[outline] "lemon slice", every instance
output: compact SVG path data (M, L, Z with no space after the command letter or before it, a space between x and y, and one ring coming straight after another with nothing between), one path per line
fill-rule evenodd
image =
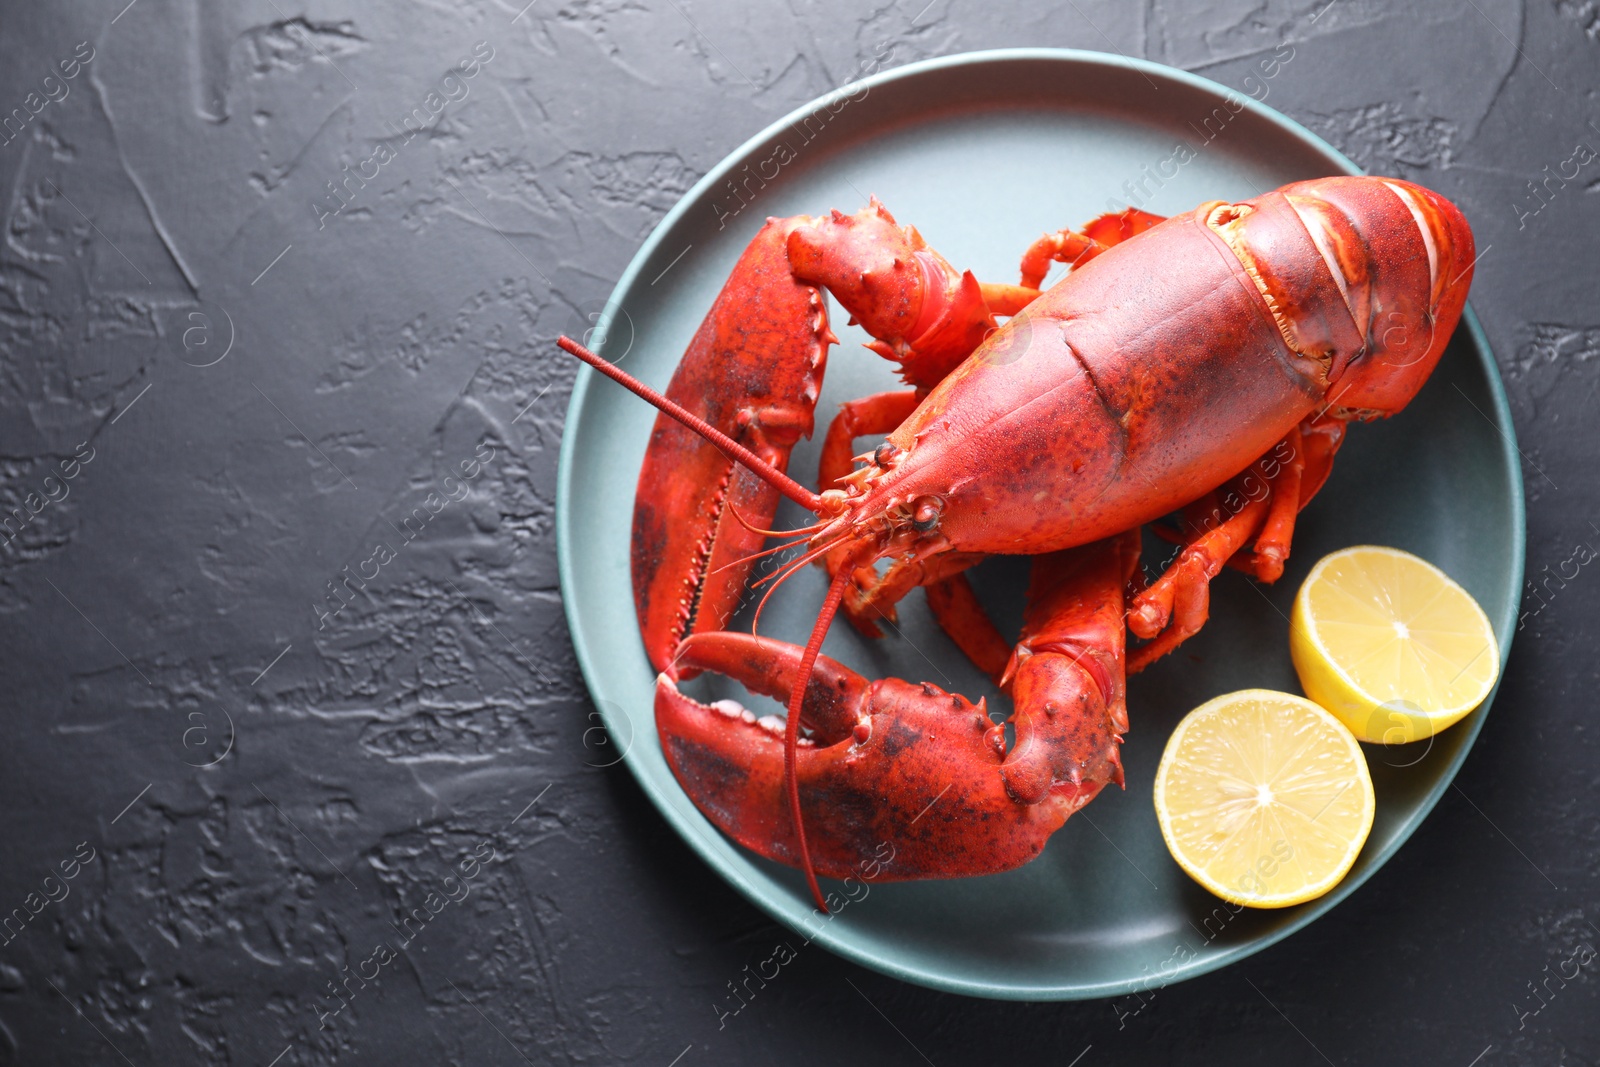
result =
M1374 791L1364 755L1351 733L1324 709L1299 696L1253 688L1218 697L1189 712L1170 737L1156 775L1154 797L1157 818L1171 855L1184 871L1211 892L1229 902L1259 908L1285 907L1318 897L1336 885L1352 866L1370 832L1375 812Z
M1497 681L1500 659L1498 645L1487 616L1470 595L1435 566L1409 553L1386 547L1356 546L1327 555L1315 565L1296 596L1290 627L1290 652L1305 693L1344 722L1361 741L1395 744L1426 738L1462 719L1485 699Z

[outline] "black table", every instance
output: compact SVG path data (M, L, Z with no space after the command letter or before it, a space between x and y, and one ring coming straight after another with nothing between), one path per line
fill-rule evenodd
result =
M1600 8L1588 0L1413 6L1364 0L1196 5L911 3L848 13L843 5L431 0L390 3L8 2L0 21L5 239L0 252L0 504L24 510L0 556L0 617L6 689L0 917L0 1063L141 1064L522 1063L1284 1063L1578 1064L1600 1054L1594 958L1600 912L1593 700L1600 503L1592 481L1600 315L1595 309ZM1127 1003L1001 1004L928 993L808 950L738 1014L718 1020L728 987L785 935L693 857L604 750L562 619L552 527L556 458L574 364L552 354L555 335L582 329L653 224L708 167L773 118L845 81L887 41L892 65L960 51L1023 44L1119 51L1190 69L1233 87L1285 40L1295 51L1267 98L1373 171L1421 180L1465 208L1483 251L1473 296L1511 392L1528 486L1530 584L1508 674L1482 736L1450 793L1401 853L1351 899L1307 930L1236 967ZM402 931L390 927L400 901L429 908Z

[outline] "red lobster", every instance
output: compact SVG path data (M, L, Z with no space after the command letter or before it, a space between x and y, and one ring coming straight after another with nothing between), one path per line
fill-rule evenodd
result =
M1269 583L1282 573L1297 514L1324 483L1348 422L1395 414L1417 393L1437 362L1461 314L1475 261L1471 231L1458 208L1408 181L1343 176L1296 183L1241 203L1211 202L1168 220L1132 209L1039 239L1024 255L1021 286L983 285L953 267L876 202L853 216L770 218L741 258L662 396L564 337L560 345L661 408L640 477L632 545L636 602L647 652L658 670L657 727L671 769L701 811L741 845L803 870L822 908L816 873L842 878L886 839L896 848L885 878L951 877L1004 871L1033 859L1062 822L1123 774L1125 628L1146 642L1126 654L1135 672L1197 631L1208 617L1208 582L1230 563ZM869 634L919 584L944 629L1014 700L1012 747L980 702L891 678L870 682L818 652L837 611ZM819 516L801 535L808 550L778 578L813 560L831 573L829 592L806 647L724 631L783 494ZM825 438L819 495L784 474L792 445L809 432L830 343L823 287L876 339L869 347L897 362L910 389L847 403ZM1036 555L1021 640L1011 647L983 613L962 571L994 553ZM693 700L676 683L709 669L788 702L787 721ZM1148 587L1138 563L1140 527L1178 512L1177 556ZM853 438L887 431L889 437L852 472ZM1073 265L1058 285L1038 291L1052 260Z

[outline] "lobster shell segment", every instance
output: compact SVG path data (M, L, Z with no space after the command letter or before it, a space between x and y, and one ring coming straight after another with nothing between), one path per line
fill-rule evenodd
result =
M1363 337L1363 349L1346 373L1340 368L1330 375L1329 405L1360 417L1387 416L1398 412L1414 397L1436 366L1462 314L1476 261L1474 239L1464 215L1452 202L1427 188L1395 178L1341 177L1294 183L1280 190L1313 238L1327 270L1343 294L1351 319Z

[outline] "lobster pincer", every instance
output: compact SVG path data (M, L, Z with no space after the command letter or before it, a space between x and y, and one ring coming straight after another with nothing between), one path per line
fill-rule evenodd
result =
M739 259L733 282L722 292L697 331L665 395L749 449L777 470L785 469L794 443L809 433L832 334L818 289L793 277L787 258L788 237L806 218L769 220ZM658 669L670 660L682 638L696 630L721 630L738 605L754 555L765 539L750 528L770 525L779 499L773 489L680 422L662 415L656 421L640 476L634 516L631 561L636 606L647 654Z
M1036 559L1024 629L1006 677L1015 701L1015 743L1007 747L1005 725L992 722L985 705L927 683L867 679L825 655L817 658L800 711L802 733L795 758L810 855L816 873L843 879L887 841L895 850L885 880L984 875L1017 867L1037 856L1052 833L1108 783L1123 781L1117 745L1128 725L1123 700L1123 590L1137 559L1137 539L1123 536ZM802 648L749 634L725 632L691 636L659 679L655 706L658 731L671 770L699 809L730 837L771 860L798 866L801 860L786 798L783 719L757 716L732 700L699 703L678 684L704 670L726 675L759 693L786 700L803 669Z
M698 329L664 395L751 451L776 470L785 470L795 442L811 433L829 347L835 342L822 292L829 291L875 340L867 347L897 363L915 398L937 383L996 327L977 281L929 248L913 227L901 227L875 199L858 213L769 219L739 259L727 283ZM753 559L776 512L778 493L673 417L657 418L638 483L632 543L633 584L646 650L657 669L663 668L685 636L724 628L743 597ZM882 394L873 414L906 408L900 394Z

